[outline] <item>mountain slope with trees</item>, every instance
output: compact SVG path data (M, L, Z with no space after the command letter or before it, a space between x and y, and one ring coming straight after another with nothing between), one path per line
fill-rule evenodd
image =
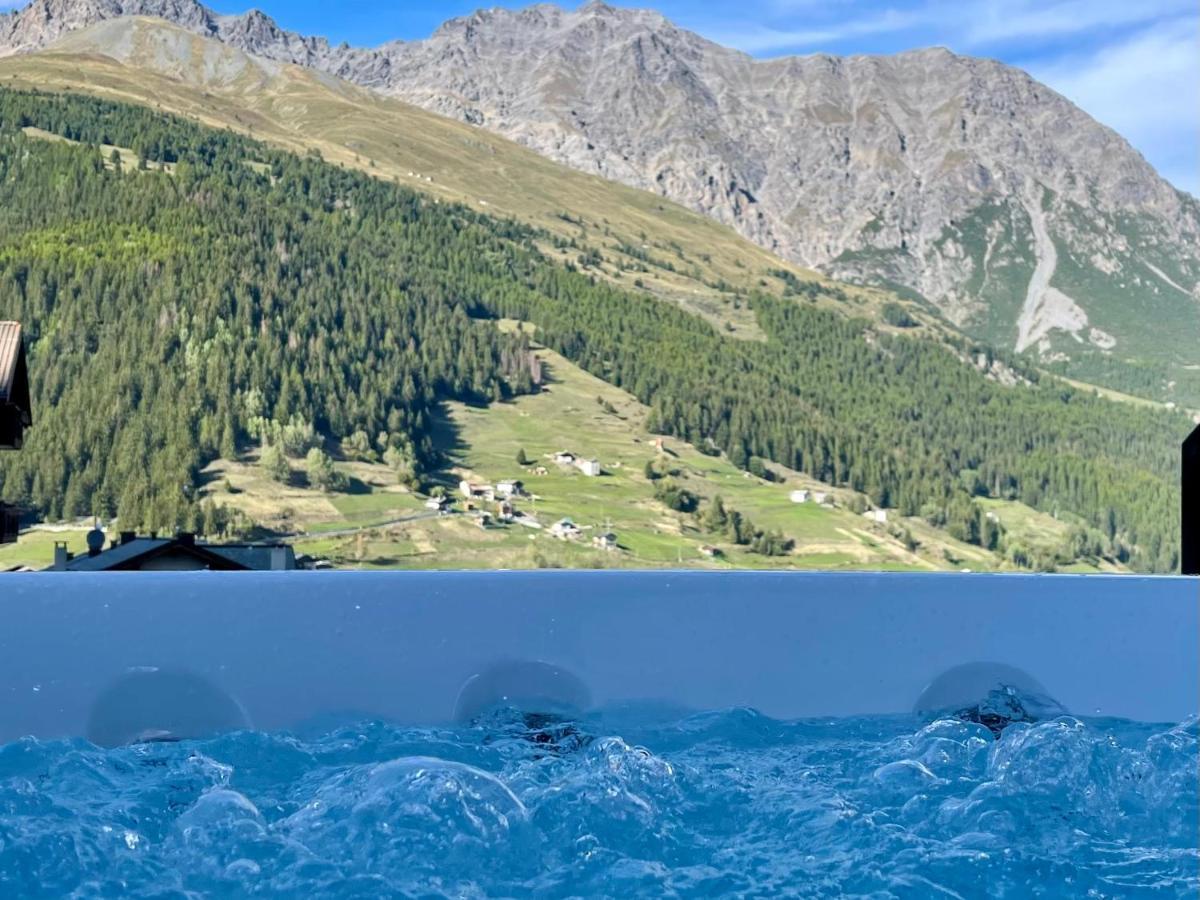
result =
M566 166L656 193L723 223L786 260L842 278L900 290L971 335L1070 376L1182 406L1200 407L1200 361L1193 335L1200 332L1200 201L1166 182L1128 142L1051 89L1014 67L933 47L889 56L808 55L757 60L682 29L655 11L613 7L598 0L568 10L545 2L520 9L489 8L447 22L428 38L361 49L287 31L259 11L222 16L195 0L36 0L0 19L0 56L44 48L91 25L133 15L155 16L263 59L302 65L512 139Z
M0 493L52 516L115 512L129 525L195 525L200 468L247 442L311 424L317 434L342 441L360 433L409 460L415 480L439 464L429 433L432 406L450 398L485 404L537 388L524 337L481 327L472 319L501 316L531 322L546 345L652 406L652 428L725 453L740 467L765 458L869 494L875 503L926 516L972 543L983 539L975 495L1017 498L1038 509L1081 515L1108 553L1142 570L1171 571L1178 559L1177 444L1190 425L1181 414L1114 404L1052 382L983 346L948 347L831 313L805 297L746 296L766 341L729 338L700 317L551 261L539 249L536 231L427 198L398 186L147 110L89 99L0 91L0 317L21 318L28 325L37 420L23 453L0 461ZM981 356L1004 365L1016 382L1006 387L963 361ZM129 166L100 146L134 148L138 160ZM74 146L29 136L30 128L77 142Z

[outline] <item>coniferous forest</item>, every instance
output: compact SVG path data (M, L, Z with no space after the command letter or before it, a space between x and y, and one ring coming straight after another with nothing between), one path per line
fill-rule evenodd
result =
M233 455L265 426L301 422L338 441L361 431L406 463L417 478L440 465L430 434L436 405L449 398L487 403L534 389L527 336L505 334L479 320L503 315L533 322L540 340L651 406L655 428L724 453L743 468L772 460L865 492L876 504L926 518L975 543L987 541L973 496L1010 497L1051 513L1072 512L1088 522L1091 541L1141 571L1170 571L1178 567L1178 446L1190 424L1180 413L1106 402L1002 358L1022 382L1011 388L985 377L973 361L998 355L964 341L958 349L920 338L879 333L871 324L819 309L804 297L746 296L768 338L762 342L734 339L675 306L610 285L542 257L531 229L442 203L382 181L144 109L79 97L0 91L0 317L22 320L28 332L36 423L22 452L0 457L0 495L51 517L118 514L126 527L196 527L199 471L213 458ZM133 148L140 159L135 167L100 151L100 144ZM38 128L76 143L27 136L24 128Z

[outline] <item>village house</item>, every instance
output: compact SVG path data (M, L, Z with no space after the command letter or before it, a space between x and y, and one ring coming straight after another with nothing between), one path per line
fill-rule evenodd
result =
M554 454L553 460L556 464L566 466L574 465L577 458L575 454L569 451L564 450Z
M478 484L466 480L462 480L459 486L460 493L468 500L482 499L491 502L495 497L495 489L492 485Z
M602 473L601 463L595 459L578 459L575 466L586 476L591 477L599 477Z
M790 495L791 502L799 504L807 503L810 497L810 491L806 490L793 490Z
M704 545L700 547L700 551L703 556L710 559L714 559L718 558L722 555L722 551L717 547L710 545Z
M618 550L618 540L616 534L610 531L594 536L592 543L595 548L608 552L612 552Z
M561 540L574 540L579 538L582 533L581 529L569 518L564 518L552 525L550 529L550 535Z
M432 497L426 500L424 505L427 509L443 513L449 511L451 504L451 498L444 496Z
M825 492L815 491L812 495L813 502L819 505L825 505L829 499L829 495Z
M516 513L514 505L509 500L499 500L497 506L496 517L498 521L505 523L512 523Z
M76 556L69 551L65 542L56 542L54 564L45 571L62 572L151 571L248 571L252 570L281 571L296 570L297 562L293 547L280 543L239 543L223 544L201 543L192 533L181 533L169 538L161 538L153 534L148 537L141 537L132 532L124 532L105 550L105 533L97 527L87 534L88 553Z
M495 492L497 496L507 498L523 496L524 490L524 485L520 480L512 479L507 479L498 482L495 487Z
M868 518L878 524L887 524L888 520L888 514L886 510L878 509L870 510L863 513L864 517Z

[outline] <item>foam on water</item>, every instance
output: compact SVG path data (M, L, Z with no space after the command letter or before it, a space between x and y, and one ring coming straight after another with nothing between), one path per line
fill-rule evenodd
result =
M1200 890L1196 719L1173 728L1070 718L1010 725L997 740L987 726L954 719L869 718L786 723L740 709L661 721L616 710L578 723L535 722L501 714L459 729L404 729L375 723L302 737L245 732L205 742L157 743L104 751L86 743L23 741L0 748L0 896L320 896L339 897L540 895L708 896L788 892L804 896L1193 896Z

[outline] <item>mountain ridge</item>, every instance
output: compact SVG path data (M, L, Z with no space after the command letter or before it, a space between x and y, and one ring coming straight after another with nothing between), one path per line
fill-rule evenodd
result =
M758 60L685 31L654 11L617 9L596 1L570 13L548 3L517 10L485 10L447 21L425 41L393 41L365 50L285 31L262 12L220 16L193 0L39 0L0 21L0 54L38 49L87 22L130 14L155 15L258 56L312 67L458 120L485 127L570 167L659 194L726 224L773 253L835 277L904 291L970 334L1024 353L1066 374L1169 400L1200 404L1197 349L1181 335L1200 333L1200 202L1166 183L1125 140L1019 69L934 48L885 57L820 55Z

